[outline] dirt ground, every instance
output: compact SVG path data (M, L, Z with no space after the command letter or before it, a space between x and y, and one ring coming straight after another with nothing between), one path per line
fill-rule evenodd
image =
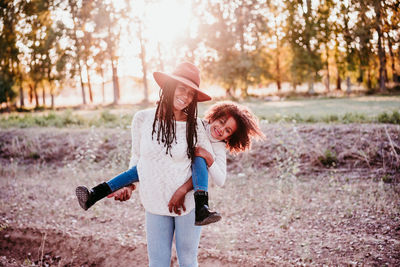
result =
M200 266L369 266L400 266L400 127L391 125L353 124L348 125L326 124L277 124L262 124L266 140L255 143L251 152L228 157L228 179L223 189L210 184L210 205L224 216L221 222L203 227L199 251ZM144 212L136 191L130 201L121 203L110 199L103 200L87 211L80 209L73 192L77 185L92 186L110 178L127 167L130 153L130 129L72 129L30 128L0 130L0 266L117 266L123 264L129 266L146 266L148 262L144 226ZM178 266L175 250L172 259L172 266Z

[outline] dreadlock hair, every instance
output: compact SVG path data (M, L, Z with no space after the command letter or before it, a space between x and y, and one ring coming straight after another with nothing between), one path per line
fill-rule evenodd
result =
M176 140L176 119L174 115L173 106L175 90L178 84L178 82L170 78L159 91L160 99L157 104L157 107L153 123L152 138L156 132L157 136L157 141L163 143L166 148L166 154L171 154L172 143ZM193 162L194 158L195 146L197 142L197 92L193 97L192 101L183 111L187 114L186 129L187 151L188 158Z
M233 117L237 124L237 129L226 141L226 147L231 154L236 154L242 152L251 148L252 139L261 139L265 138L259 126L259 121L257 117L246 107L235 103L230 101L224 101L215 104L209 108L206 112L205 119L211 123L213 121L220 118L226 118Z

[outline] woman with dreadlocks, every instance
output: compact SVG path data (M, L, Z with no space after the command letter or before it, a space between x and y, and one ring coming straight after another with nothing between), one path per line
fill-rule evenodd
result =
M184 201L185 210L179 211L180 215L171 213L168 206L171 198L175 191L187 183L191 176L191 165L195 157L195 147L200 146L208 151L212 150L204 128L201 124L201 120L197 118L197 102L208 101L210 97L199 90L200 76L199 70L191 63L185 62L178 65L175 71L171 74L156 71L153 75L160 88L160 98L156 108L139 111L134 116L131 129L132 135L132 147L129 168L136 166L132 171L137 172L140 181L139 194L146 213L146 232L149 261L149 266L170 266L172 241L174 234L179 262L181 266L197 266L197 253L200 237L201 227L195 226L194 198L193 191L189 189ZM111 193L113 185L109 183L104 183L93 188L89 193L85 187L78 187L76 193L81 205L88 205L88 197L95 195L107 195ZM115 194L115 199L124 200L129 198L135 186L125 187Z

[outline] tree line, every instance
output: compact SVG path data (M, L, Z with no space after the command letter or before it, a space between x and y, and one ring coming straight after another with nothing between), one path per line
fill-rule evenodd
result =
M105 80L112 80L114 104L120 100L120 90L118 73L122 37L127 34L140 47L137 57L141 63L142 76L140 82L143 87L144 101L148 101L148 75L152 69L163 70L168 55L199 63L208 80L225 88L227 95L247 97L249 88L273 82L280 91L284 82L289 82L295 90L299 84L308 83L308 92L313 93L315 82L322 81L328 91L342 88L342 81L357 82L372 91L384 92L388 84L399 84L400 36L400 3L394 0L341 1L337 0L287 0L283 1L269 0L197 0L192 2L193 17L197 20L196 29L188 28L185 38L177 40L176 50L166 52L162 42L158 42L157 54L146 50L150 41L147 33L146 14L137 7L140 1L142 5L157 4L156 0L149 1L63 0L1 0L0 5L0 103L24 107L26 99L35 103L36 107L49 105L54 108L54 98L65 86L75 86L75 80L79 83L83 105L93 101L92 79L95 74L103 80L102 91L104 101ZM45 103L48 93L51 97L51 103Z

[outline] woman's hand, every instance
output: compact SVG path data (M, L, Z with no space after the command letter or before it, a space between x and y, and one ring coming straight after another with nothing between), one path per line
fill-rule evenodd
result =
M113 196L116 201L118 200L122 202L123 201L129 200L132 194L132 193L136 188L136 187L133 183L132 185L125 187L122 188L107 196L107 198L112 198Z
M171 198L171 199L168 204L169 211L172 213L173 212L174 212L179 215L181 215L181 207L184 212L186 211L186 208L184 204L185 198L186 193L187 193L186 189L182 186L178 188Z
M210 167L214 162L213 156L208 151L201 147L197 146L195 149L195 156L201 157L205 159L206 162L208 167Z

